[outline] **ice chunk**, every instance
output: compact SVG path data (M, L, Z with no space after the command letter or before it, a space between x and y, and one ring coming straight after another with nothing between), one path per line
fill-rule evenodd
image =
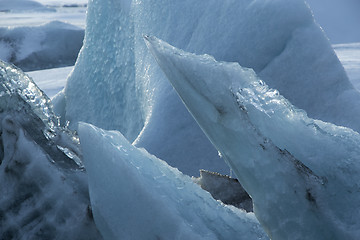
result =
M67 66L74 64L83 41L84 35L84 30L73 25L58 21L54 21L40 26L34 26L6 28L0 28L0 59L9 62L13 63L25 71Z
M102 239L91 217L90 205L87 186L87 179L80 159L81 154L77 137L72 132L57 125L57 118L52 111L52 107L50 101L28 76L15 67L0 61L0 189L0 239Z
M60 168L50 162L49 157L31 138L27 133L10 118L7 118L2 121L1 127L2 131L1 142L4 143L5 156L0 166L0 239L84 239L82 240L92 239L96 240L102 238L97 229L91 216L89 199L87 185L87 179L84 171L74 171L70 169Z
M201 1L187 0L180 1L166 0L156 0L140 1L118 0L108 4L98 0L89 2L85 44L65 90L66 108L65 115L72 127L76 127L76 121L85 121L106 129L118 129L131 141L135 139L135 146L146 148L150 152L189 175L197 175L200 168L227 174L229 169L218 156L216 151L183 106L145 46L142 38L143 34L153 34L187 51L202 54L210 54L220 61L234 61L243 66L253 68L269 86L277 89L295 105L306 110L310 116L350 127L356 130L360 127L360 115L353 115L352 109L359 109L360 103L349 101L360 97L348 80L344 70L324 34L314 21L310 10L303 0L252 1L252 0Z
M360 168L359 157L360 135L350 129L308 118L305 112L296 108L275 90L269 89L265 83L259 79L252 69L244 68L236 63L218 62L208 55L198 56L177 49L153 37L146 37L146 41L151 51L187 107L212 142L221 153L224 159L231 167L242 185L253 199L255 214L271 238L278 239L358 239L360 235L359 226L359 203L360 195L357 184L360 179Z
M195 174L198 166L225 174L229 172L221 165L216 153L189 119L173 91L164 81L164 76L147 52L141 38L143 34L152 34L180 48L193 53L213 55L217 60L237 62L244 66L253 68L269 86L277 89L295 105L306 110L312 117L330 121L360 130L360 114L354 115L352 110L359 108L358 100L359 94L351 86L342 67L324 34L314 21L310 11L302 0L262 1L238 1L234 0L224 1L185 1L177 2L165 0L162 1L138 1L134 9L136 22L135 34L136 81L145 83L143 92L153 90L153 94L145 94L143 102L150 102L151 112L144 128L134 143L138 146L142 147L188 174ZM179 139L189 139L181 144L182 152L177 150ZM185 166L192 160L197 158L198 165ZM347 97L348 93L353 94L354 104ZM193 171L187 170L193 166ZM178 154L170 154L174 151Z
M79 143L77 137L69 130L59 126L58 118L54 113L52 109L52 105L50 100L37 86L30 78L19 69L0 60L0 107L1 111L0 116L1 121L9 116L15 122L21 126L31 137L50 157L54 161L58 164L67 166L75 169L82 168L82 164L80 160L81 153L79 149ZM72 151L74 154L67 154Z
M135 91L135 70L134 57L133 22L129 15L127 8L123 10L123 6L127 5L124 0L104 3L102 0L89 1L87 12L87 23L85 35L84 45L80 53L73 71L69 78L65 89L66 101L66 118L71 122L71 127L76 128L78 121L85 121L96 125L105 129L116 129L121 131L127 137L133 140L141 130L144 121L140 111L140 104Z
M159 159L149 154L143 149L139 149L131 145L118 131L105 131L89 124L80 123L78 128L86 167L89 178L90 199L92 204L95 221L105 239L268 239L252 213L247 213L234 207L228 207L214 200L208 193L203 190L188 177Z

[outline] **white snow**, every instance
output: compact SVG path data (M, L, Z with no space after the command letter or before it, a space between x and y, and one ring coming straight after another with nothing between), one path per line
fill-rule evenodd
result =
M11 62L20 67L26 71L48 68L68 66L74 64L83 41L84 31L80 28L73 25L57 21L53 21L44 25L27 27L4 28L0 28L0 59L9 62Z
M130 144L126 138L116 131L105 131L89 124L81 123L78 129L88 176L91 202L96 223L105 239L250 239L268 239L252 213L248 213L233 207L228 207L213 199L210 194L204 191L188 177L159 159L149 154L143 149L139 149Z
M86 7L87 0L63 0L59 1L47 0L34 1L26 0L0 0L0 27L9 27L32 26L37 26L45 24L52 21L59 21L68 23L85 29Z
M33 78L33 79L39 87L39 88L43 90L49 98L53 98L56 94L62 90L66 84L66 81L68 76L71 72L73 70L73 66L69 66L71 67L57 68L42 70L27 72L28 75Z
M218 62L208 55L198 56L177 49L153 37L146 37L147 44L172 84L194 117L230 166L243 186L253 199L255 214L271 238L280 239L358 239L360 235L358 228L359 222L359 201L360 197L357 184L360 180L360 165L359 158L360 135L352 130L308 118L305 112L295 107L287 100L281 96L277 90L269 89L263 81L259 80L252 69L244 68L236 63Z
M0 0L0 12L10 12L29 11L55 11L52 9L48 8L40 3L36 1L28 0Z

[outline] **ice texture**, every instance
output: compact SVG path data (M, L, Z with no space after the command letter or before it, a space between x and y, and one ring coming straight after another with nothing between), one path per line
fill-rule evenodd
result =
M119 130L128 138L134 140L140 131L143 125L143 119L140 110L140 104L135 92L135 73L134 56L133 23L127 8L123 9L124 3L128 1L107 1L95 0L89 2L87 10L87 17L84 44L78 58L74 69L67 82L65 90L66 100L66 117L71 123L71 127L76 128L78 121L83 121L91 123L105 129L115 129Z
M105 129L115 129L120 131L138 147L142 147L187 174L196 175L201 168L228 174L229 169L218 156L216 151L183 106L161 71L147 50L142 38L143 34L152 34L182 49L199 54L210 54L220 61L238 62L242 66L253 68L258 75L271 87L277 89L296 106L306 110L309 116L349 127L359 130L360 114L353 115L353 110L360 108L357 100L360 96L350 83L343 68L323 32L314 21L310 10L303 0L254 1L250 0L201 1L187 0L182 1L164 0L134 1L126 0L107 2L96 0L89 2L85 43L73 73L69 79L65 92L66 106L64 112L72 127L76 129L76 122L81 121L89 122Z
M70 24L58 21L53 21L46 24L38 26L6 27L0 28L0 59L4 61L13 63L25 71L29 71L41 69L50 68L69 66L75 63L78 53L82 45L84 36L84 30L80 28Z
M153 37L146 37L146 41L152 53L189 110L212 142L232 169L240 182L252 198L254 205L254 212L271 239L358 239L360 235L359 227L360 223L359 198L360 165L359 158L360 135L353 130L309 118L306 112L295 107L276 90L270 88L260 80L252 69L242 67L237 63L218 62L212 57L208 55L197 56L177 49Z
M81 160L81 153L77 136L69 130L58 126L57 116L53 112L50 100L36 85L31 79L18 68L0 61L0 189L0 239L102 239L91 217L90 205L85 172Z
M149 154L146 150L135 148L119 131L106 131L89 124L80 123L78 129L84 156L84 161L89 178L89 191L95 222L105 239L250 239L268 239L254 215L231 206L226 206L212 198L210 194L203 190L191 180L189 176L184 175L176 169L171 167L165 162Z

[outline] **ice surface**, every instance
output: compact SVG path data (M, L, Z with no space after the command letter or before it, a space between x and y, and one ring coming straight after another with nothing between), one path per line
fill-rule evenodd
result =
M147 50L142 38L143 34L153 34L185 50L196 53L205 53L213 55L217 60L238 62L243 66L252 68L272 87L277 89L295 105L306 110L312 117L359 129L360 115L353 115L353 109L357 109L360 105L356 103L360 95L354 90L328 41L319 27L314 23L311 12L303 0L255 1L246 0L208 1L199 1L187 0L179 2L167 0L145 1L134 1L131 6L129 1L117 1L111 4L96 0L89 3L88 24L85 44L74 71L68 82L65 92L66 106L65 115L74 128L77 121L86 121L106 129L118 129L131 141L136 138L134 144L165 160L171 165L190 175L198 175L198 169L202 168L227 174L229 170L218 157L217 153L184 108L171 87Z
M190 178L168 165L163 161L149 154L143 149L138 149L132 145L118 131L105 131L89 124L79 123L79 134L84 156L84 160L89 178L90 197L95 221L105 239L268 239L252 213L248 213L233 207L226 206L216 201L196 184Z
M143 120L139 107L140 104L135 93L135 77L133 37L133 23L129 16L129 12L123 9L122 1L115 1L105 2L98 0L88 2L87 23L84 44L77 61L74 70L68 80L65 91L66 99L66 117L71 123L71 127L76 127L78 121L85 121L96 125L105 129L116 129L121 131L124 135L130 139L134 139L142 128Z
M12 121L21 126L31 137L50 157L54 161L58 164L66 166L75 169L82 168L82 164L79 158L81 154L79 149L77 137L70 131L59 126L58 118L54 113L52 109L52 105L50 100L37 86L31 79L19 69L0 60L0 77L1 119L7 118L9 114ZM69 152L73 152L72 157L67 156Z
M78 139L72 132L58 126L56 117L53 112L50 100L36 85L32 80L19 69L0 61L0 192L0 239L101 239L89 212L89 200L86 176L82 165Z
M255 214L271 238L276 239L358 239L360 235L359 226L359 195L358 186L360 169L359 154L360 135L350 129L308 118L305 112L296 108L276 90L268 88L266 84L260 80L252 69L244 68L237 63L218 62L208 55L198 56L177 49L153 37L146 37L147 44L172 84L196 120L233 170L240 182L253 199Z
M57 21L53 21L44 25L38 26L6 28L0 28L0 59L14 64L26 71L48 68L68 66L74 64L83 41L84 34L84 30L73 25Z
M69 169L59 168L49 162L49 157L31 138L23 129L11 120L11 117L3 120L1 126L2 132L2 136L1 140L4 144L5 156L0 166L0 239L81 239L85 240L92 239L97 240L102 238L97 229L94 223L89 210L89 199L85 172L81 171L73 171Z

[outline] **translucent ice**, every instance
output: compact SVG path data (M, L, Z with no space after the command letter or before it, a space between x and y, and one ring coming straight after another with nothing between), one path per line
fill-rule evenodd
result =
M81 123L78 128L84 155L84 160L89 178L90 195L95 221L105 239L250 239L268 239L252 213L248 213L231 206L226 206L213 199L210 194L203 190L188 177L159 159L149 154L143 149L139 149L131 145L118 131L105 131L89 124Z
M359 159L360 134L350 129L308 118L305 112L296 108L276 90L268 88L266 84L260 80L252 69L244 68L237 63L218 62L208 55L199 56L179 50L153 37L146 37L147 44L161 67L189 110L212 142L221 153L225 161L230 165L240 182L253 199L255 214L271 238L276 239L358 239L360 235L359 227L360 223L359 198L360 164Z
M102 239L92 219L87 186L87 179L82 165L78 139L74 133L58 126L57 119L52 110L52 106L49 99L26 74L13 66L0 61L0 189L0 239Z

